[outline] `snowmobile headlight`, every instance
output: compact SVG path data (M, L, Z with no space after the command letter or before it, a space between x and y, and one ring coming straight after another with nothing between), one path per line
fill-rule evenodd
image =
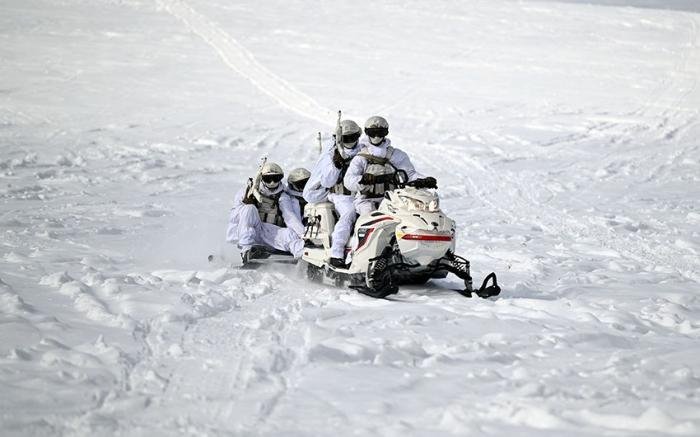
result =
M439 211L439 203L438 199L433 199L435 200L431 200L428 204L428 211L431 212L435 212Z
M403 202L406 207L409 211L428 211L429 206L423 202L419 200L412 198L404 196L400 196L400 198Z

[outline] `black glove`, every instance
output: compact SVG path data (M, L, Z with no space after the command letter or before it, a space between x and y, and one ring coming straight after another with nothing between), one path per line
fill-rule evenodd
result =
M345 163L344 159L342 157L337 149L335 149L332 159L334 166L339 169L342 169Z
M253 194L250 195L242 199L242 203L246 204L250 204L256 206L257 208L258 203L256 198L255 198Z
M412 186L419 189L424 188L431 188L436 189L438 188L436 179L433 177L427 177L422 179L418 179L412 182Z

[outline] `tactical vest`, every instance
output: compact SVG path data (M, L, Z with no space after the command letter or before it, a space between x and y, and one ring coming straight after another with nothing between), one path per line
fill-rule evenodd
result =
M270 223L282 227L286 226L279 208L279 199L282 193L282 191L271 196L263 195L257 188L255 191L255 196L258 202L257 208L260 218L263 223Z
M396 168L389 162L395 149L391 146L388 146L386 155L384 158L373 155L370 153L368 148L363 148L358 155L363 157L369 162L365 172L376 176L396 173ZM379 197L383 196L385 192L390 191L396 188L394 182L383 182L367 186L361 192L369 197Z

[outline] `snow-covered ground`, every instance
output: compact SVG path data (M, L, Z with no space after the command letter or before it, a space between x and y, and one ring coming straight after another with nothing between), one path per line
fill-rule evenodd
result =
M653 0L544 1L516 0L346 2L221 0L2 0L0 12L0 435L552 435L700 435L700 9L698 2ZM421 172L438 178L443 205L459 226L458 252L470 258L475 278L496 270L504 289L499 299L468 300L449 290L458 282L451 278L426 287L406 287L390 300L373 300L348 290L309 284L294 267L247 272L206 263L209 252L239 258L223 241L230 199L265 154L289 169L315 163L317 130L328 135L339 107L359 122L376 113L389 119L393 143L409 152Z

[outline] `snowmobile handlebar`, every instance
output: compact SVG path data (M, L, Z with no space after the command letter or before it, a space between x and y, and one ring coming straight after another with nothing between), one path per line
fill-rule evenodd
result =
M436 182L435 178L427 177L422 179L418 179L411 181L407 180L409 179L406 171L401 169L395 169L393 184L398 188L403 188L407 186L418 188L438 188Z
M403 188L407 186L411 186L411 182L408 180L408 176L406 171L401 169L396 169L396 170L393 176L394 178L393 182L396 187L399 188Z

